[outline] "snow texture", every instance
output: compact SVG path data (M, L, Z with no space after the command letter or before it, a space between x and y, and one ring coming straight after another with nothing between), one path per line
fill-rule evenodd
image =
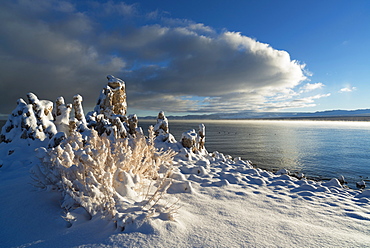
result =
M82 98L78 95L73 99L74 118L70 114L73 106L65 103L63 98L58 98L53 109L53 102L40 100L33 94L28 95L29 104L20 99L1 132L0 155L0 196L2 203L0 210L0 233L1 247L370 247L370 190L353 190L344 186L340 177L327 182L306 180L302 174L299 178L288 175L289 171L274 173L254 168L251 162L219 153L206 151L204 124L200 125L197 133L194 129L183 133L181 141L176 141L169 132L169 122L162 111L158 116L157 122L149 131L149 137L143 136L135 115L126 117L126 103L113 107L114 99L125 99L121 90L119 98L111 93L125 88L123 81L108 75L108 84L99 98L96 109L83 117Z

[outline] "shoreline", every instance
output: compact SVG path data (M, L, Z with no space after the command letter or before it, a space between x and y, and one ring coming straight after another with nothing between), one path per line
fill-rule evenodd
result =
M223 118L225 119L219 118L187 118L175 117L169 116L168 119L172 121L326 121L341 122L345 121L350 122L369 122L370 120L370 116L357 116L345 117L341 116L329 117L292 117L270 118ZM140 121L145 121L156 120L156 117L138 117Z

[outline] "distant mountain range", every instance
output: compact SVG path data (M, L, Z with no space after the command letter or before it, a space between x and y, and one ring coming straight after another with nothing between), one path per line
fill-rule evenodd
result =
M166 116L170 119L175 120L191 120L208 119L212 120L235 119L290 119L305 119L328 120L339 120L362 121L370 121L370 109L359 109L357 110L335 110L312 112L254 112L250 111L235 113L231 113L200 115L173 116ZM141 119L156 119L156 116L147 116L145 117L138 117ZM4 118L0 118L0 122L5 122L6 120L5 115Z
M312 112L251 112L253 111L234 113L215 114L203 115L198 115L176 116L168 116L168 118L173 119L213 119L217 120L228 119L323 119L346 120L370 120L370 109L361 109L357 110L335 110ZM141 119L152 119L157 117L146 116L148 117L141 117Z

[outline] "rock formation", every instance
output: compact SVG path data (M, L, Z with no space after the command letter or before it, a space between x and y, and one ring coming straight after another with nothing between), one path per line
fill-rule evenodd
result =
M82 104L83 100L82 95L74 95L72 104L66 104L63 97L58 97L54 103L48 100L39 100L35 94L31 93L27 94L28 104L22 98L17 101L17 106L2 129L0 136L0 142L10 143L15 139L36 139L47 142L49 147L54 147L59 145L62 140L67 139L75 131L87 136L92 129L96 130L99 136L104 135L113 138L128 138L143 135L143 131L138 125L138 117L134 114L126 116L127 110L125 84L122 80L111 75L107 75L108 82L101 92L94 110L89 112L85 117ZM198 131L193 130L183 133L181 141L179 144L188 149L187 152L202 152L205 148L205 126L201 124ZM168 121L163 111L160 111L157 117L157 122L153 128L156 141L172 143L178 143L169 130ZM73 108L74 116L71 115Z
M164 135L169 133L168 121L163 111L160 111L157 117L157 122L155 126L154 127L154 131L157 137L159 135Z
M57 133L57 129L53 121L53 117L52 113L53 107L53 102L46 100L39 100L36 95L32 93L27 94L28 101L28 105L21 97L17 102L17 106L8 119L2 130L0 137L0 142L4 142L8 143L14 140L19 138L24 139L36 139L43 140L47 138L50 138Z
M63 97L58 97L56 100L55 104L54 113L54 123L56 126L58 132L63 132L67 134L68 135L70 131L70 115L72 108L72 104L65 104L65 101Z
M122 80L111 75L107 75L108 83L102 91L100 95L96 106L94 110L97 114L103 114L105 118L110 118L114 115L125 116L127 112L126 94L125 87L125 82Z
M205 143L205 128L204 124L200 124L199 127L198 133L193 129L183 133L182 136L181 140L181 144L186 148L188 148L192 151L194 152L201 151L205 149L204 145Z
M100 136L105 132L108 136L112 135L117 138L123 138L127 137L127 132L133 135L137 132L132 130L135 129L130 129L129 125L129 120L126 116L127 108L125 86L125 82L122 80L111 75L107 75L108 83L101 92L96 105L94 111L87 113L87 120L88 126L93 128L97 131ZM131 122L131 126L133 126L135 121L132 118ZM137 126L137 120L136 122L136 128Z

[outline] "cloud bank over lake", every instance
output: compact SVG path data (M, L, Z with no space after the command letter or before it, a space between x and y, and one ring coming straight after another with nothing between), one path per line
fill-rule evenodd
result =
M9 113L16 100L32 90L42 97L57 97L63 94L68 102L72 97L71 92L84 92L86 106L94 106L97 93L104 81L101 75L114 74L124 79L127 83L127 92L132 108L136 111L154 111L163 110L175 113L215 113L227 111L234 112L249 110L264 111L314 106L317 99L330 96L330 94L320 94L317 90L325 87L322 83L308 84L310 73L305 70L305 64L292 59L288 52L275 49L271 46L237 32L216 29L190 20L168 18L165 12L156 11L145 14L137 4L130 5L123 3L76 3L65 1L5 1L0 11L1 26L0 33L3 38L0 42L1 69L0 80L2 92L6 92L2 98L0 113Z

